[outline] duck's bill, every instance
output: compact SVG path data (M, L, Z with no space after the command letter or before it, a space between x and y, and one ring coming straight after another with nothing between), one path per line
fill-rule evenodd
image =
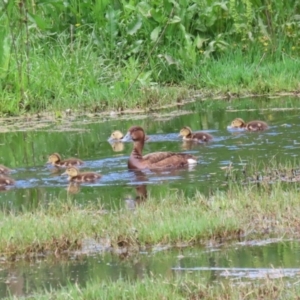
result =
M114 140L114 138L110 137L108 138L108 142L113 142Z
M122 141L127 142L132 141L132 139L130 133L128 132L122 139Z
M66 175L67 175L67 174L66 170L65 172L61 174L61 176Z

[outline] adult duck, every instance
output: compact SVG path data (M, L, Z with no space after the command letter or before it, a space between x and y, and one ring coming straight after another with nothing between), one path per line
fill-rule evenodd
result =
M236 118L231 122L231 126L228 126L229 129L242 129L250 131L262 131L268 129L268 125L266 122L258 120L251 121L247 123L242 119L240 118Z
M213 140L213 136L207 133L203 132L197 132L193 133L190 127L186 126L180 130L179 137L181 136L183 137L183 141L200 142L209 142L209 141Z
M132 126L124 138L126 140L133 140L134 146L128 161L128 168L133 170L148 169L171 168L177 168L196 164L197 162L196 157L190 154L169 152L156 152L148 154L144 156L142 153L144 145L145 139L145 134L143 128L139 126Z

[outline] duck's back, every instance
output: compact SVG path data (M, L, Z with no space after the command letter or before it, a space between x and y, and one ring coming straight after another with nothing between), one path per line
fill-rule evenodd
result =
M268 124L265 122L259 120L255 120L253 121L249 121L251 122L247 123L246 128L247 130L252 131L262 131L268 129Z
M207 142L212 140L213 138L213 136L207 133L203 132L197 132L192 134L192 140L197 141Z
M129 160L128 165L129 169L144 169L149 168L147 169L166 168L177 168L186 166L190 164L196 164L197 162L196 157L190 154L181 153L167 152L155 152L146 155L139 159L133 159Z

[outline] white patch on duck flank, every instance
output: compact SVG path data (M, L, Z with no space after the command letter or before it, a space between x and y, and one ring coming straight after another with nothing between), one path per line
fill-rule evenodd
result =
M197 164L197 160L190 158L187 160L189 165L196 164Z

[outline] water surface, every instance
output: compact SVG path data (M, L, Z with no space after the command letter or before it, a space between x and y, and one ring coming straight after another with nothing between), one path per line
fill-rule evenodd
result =
M10 264L3 263L0 272L0 297L11 295L19 296L45 290L58 289L71 283L76 283L83 288L89 280L96 280L100 282L110 280L114 281L120 278L134 280L141 279L147 276L161 276L167 278L179 277L187 274L204 282L211 283L222 280L237 280L250 281L268 278L281 278L285 280L299 280L300 274L300 260L299 256L300 246L299 241L285 241L267 240L263 242L254 241L229 244L216 244L204 247L192 247L180 249L145 251L132 256L107 254L81 255L74 255L70 258L62 258L48 257L29 262L21 261Z
M83 205L89 201L101 200L107 209L116 209L125 205L124 199L130 196L136 198L136 186L144 185L150 195L162 195L172 189L182 190L185 194L191 196L198 190L206 194L225 187L226 173L222 168L232 165L236 168L241 168L245 165L254 161L268 164L271 160L290 161L298 158L300 145L299 133L300 125L298 99L294 100L295 109L283 110L267 110L270 100L251 100L254 110L249 110L249 100L240 100L239 105L244 108L240 111L232 109L232 103L220 110L204 110L202 106L194 104L166 111L160 114L154 113L136 118L126 118L119 116L106 120L94 118L66 116L63 120L50 121L40 120L43 126L31 125L30 121L24 124L25 131L17 127L15 132L5 132L0 135L0 162L15 170L12 176L16 181L16 186L0 193L0 205L6 209L18 210L25 209L32 210L39 204L48 203L58 197L64 199L70 197ZM107 140L113 130L120 129L125 133L131 125L141 125L151 138L145 145L144 153L159 151L171 151L192 153L198 157L198 164L194 169L170 170L159 172L148 171L138 174L127 170L127 161L132 149L132 143L125 143L118 146L110 144ZM60 176L61 172L46 165L48 155L58 151L64 158L78 157L85 161L84 170L99 172L104 176L99 182L92 184L84 184L77 188L69 187L66 177ZM247 132L230 132L226 128L235 117L240 117L247 121L260 118L270 124L270 129L264 132L253 133ZM178 136L179 130L184 126L189 126L194 130L204 130L214 135L214 141L207 144L196 144L184 143Z

